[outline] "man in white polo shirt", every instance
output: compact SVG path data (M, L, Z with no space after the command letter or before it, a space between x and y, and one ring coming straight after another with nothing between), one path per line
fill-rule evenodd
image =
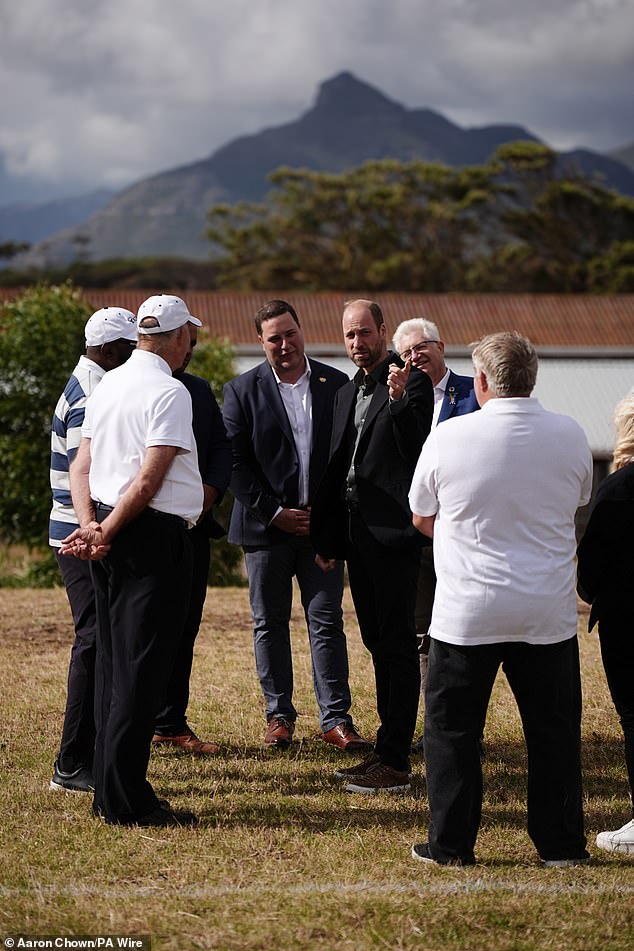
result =
M424 731L427 784L431 816L427 842L413 846L413 857L427 863L473 865L474 847L481 817L482 783L479 742L495 677L501 663L521 713L528 753L528 832L545 866L568 866L588 861L583 826L580 745L581 702L575 588L575 511L590 499L593 463L584 433L572 419L546 411L531 394L537 375L537 356L531 343L515 333L499 333L483 338L473 350L474 386L482 411L451 420L434 429L423 448L408 497L417 529L433 538L437 585L432 616Z
M97 612L95 795L93 810L109 823L150 826L174 825L194 820L192 814L178 814L159 801L146 778L155 715L162 700L186 614L192 572L192 552L186 530L196 523L203 506L203 491L193 433L191 399L185 387L171 375L182 364L189 345L188 323L201 326L180 298L160 294L142 303L137 316L138 345L127 364L109 373L87 402L81 443L70 473L73 502L81 527L66 538L61 552L92 560Z

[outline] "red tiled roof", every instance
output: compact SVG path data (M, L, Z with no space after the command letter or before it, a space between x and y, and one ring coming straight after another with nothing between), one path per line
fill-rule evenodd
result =
M369 295L332 292L314 293L282 291L258 292L191 291L182 294L191 312L200 317L214 336L228 338L236 347L257 343L252 316L262 304L273 298L282 298L292 303L301 319L307 343L338 347L342 346L341 315L344 300L356 296L372 296L382 307L390 335L402 320L415 316L425 316L437 323L444 340L449 346L463 347L486 333L514 329L528 336L537 347L634 348L634 294L610 296L553 295L381 294ZM97 309L108 304L117 304L135 312L144 299L157 291L152 289L116 290L87 289L82 294ZM15 296L16 292L0 288L0 299Z

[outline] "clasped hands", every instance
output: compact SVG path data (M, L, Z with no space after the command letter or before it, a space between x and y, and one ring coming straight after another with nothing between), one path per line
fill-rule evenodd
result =
M101 524L95 521L91 521L85 527L76 529L62 541L62 545L60 549L61 554L75 557L81 560L100 560L106 557L111 547L104 539L103 530Z

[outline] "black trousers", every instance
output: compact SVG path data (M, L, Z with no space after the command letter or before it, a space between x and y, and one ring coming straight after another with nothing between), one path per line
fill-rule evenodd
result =
M371 654L375 673L377 708L380 724L377 735L376 752L382 762L395 769L405 771L409 769L409 754L416 723L420 686L420 673L415 625L415 611L419 556L419 549L404 550L382 546L369 531L360 515L350 512L346 557L350 585L363 643Z
M634 814L634 614L622 611L612 616L602 615L599 621L599 637L603 664L611 696L622 726L625 744L625 757Z
M56 556L73 617L75 633L69 664L66 706L58 759L59 768L65 772L73 772L82 767L92 769L95 743L94 696L94 679L96 644L96 613L94 592L89 563L70 556L65 556L56 551Z
M506 675L520 711L528 754L528 832L542 859L580 858L586 855L583 823L580 745L581 693L577 636L554 645L536 645L518 642L458 647L432 638L425 701L425 754L430 812L429 843L433 858L442 861L459 858L465 863L474 863L474 847L481 818L483 787L479 745L491 692L500 664Z
M182 735L187 729L186 713L189 700L190 680L193 662L195 640L200 627L207 590L210 561L210 543L208 531L203 526L196 526L188 532L193 554L193 569L190 599L183 630L162 707L157 716L155 726L155 732L161 735L172 736Z
M191 545L181 520L146 510L117 535L108 556L102 561L91 563L97 610L97 652L95 682L96 741L94 766L95 806L110 823L131 823L157 808L158 800L146 777L156 714L163 699L176 654L189 601L192 566ZM107 514L98 512L97 517L101 519Z

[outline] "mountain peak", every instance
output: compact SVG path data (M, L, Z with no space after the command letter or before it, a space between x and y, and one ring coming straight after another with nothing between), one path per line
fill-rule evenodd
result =
M364 82L348 71L343 71L320 84L318 93L314 108L321 111L335 112L339 114L354 113L400 112L404 111L404 107L385 96L380 90Z

